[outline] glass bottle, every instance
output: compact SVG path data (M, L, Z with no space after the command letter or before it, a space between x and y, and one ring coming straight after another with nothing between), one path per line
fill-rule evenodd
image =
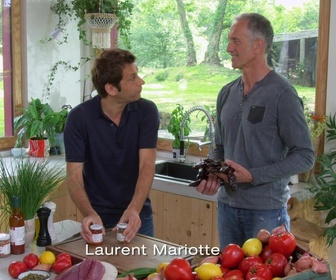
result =
M20 205L20 201L19 197L15 196L13 196L13 212L9 219L11 246L11 254L17 255L19 254L23 254L25 251L25 226L24 217L21 211Z

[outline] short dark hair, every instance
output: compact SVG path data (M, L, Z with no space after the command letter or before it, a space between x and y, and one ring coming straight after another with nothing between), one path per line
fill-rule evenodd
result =
M237 21L243 20L247 20L248 22L248 29L252 35L252 39L261 38L265 41L266 45L265 48L265 52L268 53L272 46L273 42L274 32L272 26L270 22L267 18L260 14L256 13L244 13L239 15L234 19Z
M105 49L96 59L93 66L91 72L92 78L92 82L99 95L102 97L106 97L107 93L105 89L105 84L109 83L116 87L120 92L120 82L123 77L123 70L126 64L130 64L135 62L136 58L130 51L122 49L117 48Z

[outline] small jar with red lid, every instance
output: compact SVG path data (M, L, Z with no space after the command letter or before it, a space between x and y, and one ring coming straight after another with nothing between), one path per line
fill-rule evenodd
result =
M91 245L96 245L94 246L101 245L103 242L103 226L99 224L92 224L90 227L90 228L92 235L92 243L89 244Z

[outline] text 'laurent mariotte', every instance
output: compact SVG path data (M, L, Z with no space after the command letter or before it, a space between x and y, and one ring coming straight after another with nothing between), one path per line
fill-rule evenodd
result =
M151 249L154 256L166 255L177 256L185 255L187 256L202 255L206 256L211 255L217 255L220 253L220 249L217 247L211 247L207 245L205 246L201 245L198 247L192 247L182 246L176 247L169 245L164 244L159 246L155 244L153 244ZM144 245L137 247L118 246L112 247L96 246L98 247L91 247L86 243L86 256L98 256L119 255L130 256L128 255L137 256L148 256L148 248Z

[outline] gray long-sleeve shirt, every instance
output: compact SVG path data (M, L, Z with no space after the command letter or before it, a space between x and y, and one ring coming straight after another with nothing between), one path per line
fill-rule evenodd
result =
M242 81L241 77L223 87L218 95L217 106L216 133L215 131L216 147L211 157L217 159L229 159L241 165L251 172L253 179L253 184L238 184L238 191L233 191L227 186L221 188L218 197L220 201L233 207L249 209L278 209L285 206L289 197L289 189L288 184L289 176L312 169L314 162L314 155L310 135L304 115L302 103L295 89L283 78L272 70L264 79L256 83L244 100L242 94Z

